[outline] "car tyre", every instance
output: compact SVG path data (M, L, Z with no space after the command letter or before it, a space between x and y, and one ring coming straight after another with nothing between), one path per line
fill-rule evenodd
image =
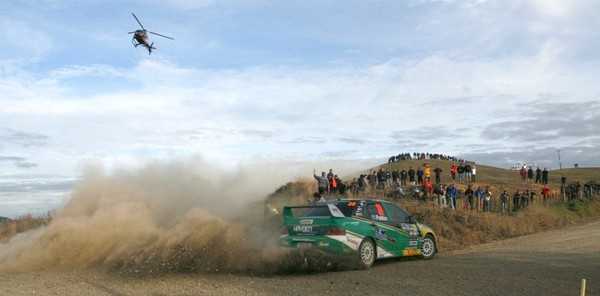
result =
M436 252L437 248L436 244L435 239L431 234L427 234L423 240L422 248L421 250L422 252L420 257L423 259L429 259L433 258Z
M374 263L376 256L376 247L374 241L369 238L365 238L361 243L359 246L358 253L359 258L361 263L362 263L363 267L367 268L371 267Z

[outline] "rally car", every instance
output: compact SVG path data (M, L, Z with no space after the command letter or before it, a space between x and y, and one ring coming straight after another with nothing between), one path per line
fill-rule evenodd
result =
M392 257L409 256L418 256L425 259L432 259L437 251L436 236L430 227L419 223L402 208L391 202L381 200L359 199L340 199L320 203L310 206L284 206L283 215L285 227L279 241L282 246L293 248L306 248L313 249L336 255L356 256L361 264L367 268L373 265L376 259Z

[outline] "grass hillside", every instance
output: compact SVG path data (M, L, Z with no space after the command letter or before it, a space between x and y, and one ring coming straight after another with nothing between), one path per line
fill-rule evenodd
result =
M598 218L600 217L600 201L598 196L589 199L582 198L571 201L563 200L560 191L561 178L564 174L568 183L578 181L582 183L590 181L600 181L600 168L576 168L549 171L549 185L552 189L553 199L544 205L541 201L541 190L544 185L532 183L522 183L519 172L511 170L476 164L477 171L475 183L470 183L474 188L488 186L494 195L492 199L492 213L464 209L464 200L461 195L467 187L467 183L455 183L459 193L456 209L438 207L430 200L425 201L406 198L395 200L397 204L409 211L422 223L432 226L437 233L441 250L454 250L477 244L514 237L557 228ZM272 214L271 219L282 221L279 215L281 207L286 204L306 204L316 190L316 182L311 175L297 181L286 183L266 198L266 205ZM537 192L537 200L525 209L504 214L500 214L498 197L503 190L507 190L510 196L517 190L521 191L527 189ZM411 165L415 170L427 163L432 169L432 181L434 178L433 169L438 165L442 170L441 183L447 184L451 182L450 166L456 162L441 160L406 160L387 164L371 169L407 170ZM391 200L390 192L374 191L359 193L359 197ZM352 175L346 175L342 172L336 172L347 182L360 175L368 173L370 169ZM340 198L340 195L325 195L326 199ZM411 186L404 186L405 193L409 196Z

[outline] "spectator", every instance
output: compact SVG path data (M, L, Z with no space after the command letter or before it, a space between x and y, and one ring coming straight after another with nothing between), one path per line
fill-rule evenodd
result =
M484 193L485 193L481 186L478 186L478 188L475 192L475 194L477 205L477 209L478 211L482 211L483 210L484 198Z
M336 174L334 177L335 182L336 180L337 188L337 193L341 194L339 195L344 195L344 192L345 194L347 188L347 184L342 181Z
M317 180L318 184L318 193L322 195L328 192L329 186L329 181L326 176L325 172L322 172L320 177L316 175L316 170L313 170L313 175L316 180Z
M400 172L400 181L401 186L406 186L407 182L406 183L408 174L407 172L403 167L402 170Z
M419 185L423 183L424 179L424 172L422 168L420 167L419 166L416 172L417 178L417 182Z
M387 181L387 177L386 173L383 168L380 168L376 175L377 176L378 184L377 188L380 189L384 190L386 186Z
M458 167L457 166L457 171L459 179L459 183L464 183L464 178L465 168L463 164L464 163L460 163Z
M538 183L542 183L541 179L541 175L542 171L539 167L537 167L536 172L535 182L536 184Z
M544 168L542 172L542 183L545 185L549 184L548 183L548 173L549 173L547 169L548 168Z
M410 166L408 172L409 181L411 185L415 185L415 170L411 167L413 166Z
M545 184L542 189L543 203L545 204L549 198L550 194L550 189L548 185L546 184Z
M454 209L456 208L456 199L458 192L453 182L448 187L447 191L448 203L451 208Z
M350 191L352 195L352 197L356 197L358 195L359 189L359 181L357 178L353 178L352 182L350 184ZM363 176L362 174L361 177Z
M365 192L363 191L367 191L371 188L369 188L369 184L367 176L363 174L361 174L358 181L359 183L359 190Z
M429 180L430 180L431 173L431 169L429 165L430 164L425 164L424 167L424 179Z
M521 182L524 183L526 182L526 179L527 171L525 167L522 167L520 170Z
M531 167L529 167L528 171L527 169L527 174L528 182L531 183L533 182L534 172L533 168Z
M521 195L519 190L518 190L514 193L513 198L513 212L516 212L519 208L520 195Z
M465 191L465 209L470 210L472 210L474 207L474 192L470 184L467 188Z
M472 168L468 163L464 165L465 174L465 178L467 183L473 182L472 181Z
M393 197L396 198L403 198L405 195L404 191L403 191L402 187L399 182L394 182L394 190Z
M452 164L451 169L450 167L451 178L452 182L455 182L456 180L457 168L455 164Z
M471 182L476 182L476 167L477 166L473 165L471 167L471 178L472 176Z
M418 199L420 196L420 185L414 184L416 185L413 185L412 197L416 199Z
M334 177L336 175L333 173L333 169L330 169L328 173L327 174L327 178L330 179Z
M503 190L503 192L500 197L500 201L501 205L500 204L501 212L502 213L506 213L507 207L507 202L509 197L508 196L507 190Z
M491 212L492 200L491 202L492 194L492 193L489 187L486 187L484 194L484 211L488 213Z
M435 180L436 184L442 183L441 182L441 174L443 171L439 166L435 166L437 167L434 169L435 176Z
M369 183L369 188L373 188L372 189L376 188L377 184L377 179L376 172L373 170L371 170L369 176L368 174L367 179Z
M434 202L436 206L445 207L446 205L445 192L444 185L442 184L437 184L437 185L434 190L435 197L434 198Z
M431 195L432 197L433 191L433 187L428 178L425 178L422 184L423 195L423 199L426 200L428 200Z
M400 171L399 173L398 169L394 169L391 174L392 178L392 183L396 183L400 184Z
M520 203L520 207L523 209L527 207L528 205L528 200L529 196L528 195L527 190L521 194Z
M332 194L337 194L338 190L339 184L338 180L337 175L335 175L331 177L328 177L329 185L329 193Z
M536 199L536 194L534 190L529 190L528 188L527 192L528 190L529 199L529 203L530 205L533 204Z

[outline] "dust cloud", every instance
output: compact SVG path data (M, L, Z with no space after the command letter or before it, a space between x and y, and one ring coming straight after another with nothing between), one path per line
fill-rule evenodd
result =
M112 272L140 274L158 274L168 272L239 272L264 274L306 268L309 262L304 254L294 254L275 247L279 235L278 226L269 225L264 213L263 204L264 197L289 179L289 175L283 174L281 167L271 169L264 167L250 166L229 171L215 167L200 159L151 163L133 172L123 169L109 174L99 167L89 167L84 170L85 178L74 188L70 197L48 226L15 236L9 243L0 245L0 272L24 272L42 270L70 270L94 268ZM311 270L323 268L312 262ZM325 267L332 264L327 260Z

